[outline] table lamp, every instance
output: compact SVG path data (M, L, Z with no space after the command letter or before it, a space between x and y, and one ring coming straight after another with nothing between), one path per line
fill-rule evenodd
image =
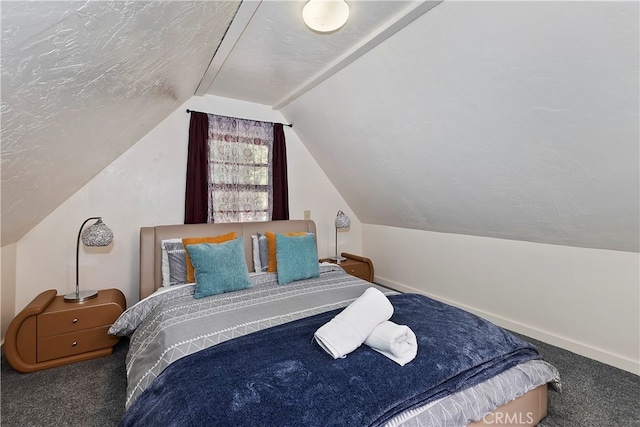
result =
M349 228L351 224L351 220L343 211L339 210L336 217L335 222L335 257L330 258L338 263L342 261L346 260L346 257L338 256L337 237L338 229Z
M81 238L84 246L96 246L101 247L108 246L113 241L113 234L111 230L107 225L103 223L101 217L92 217L85 220L81 226L77 237L76 256L76 291L68 294L64 296L64 302L82 302L97 297L98 292L94 290L79 291L79 248ZM94 219L97 220L94 224L82 231L87 222Z

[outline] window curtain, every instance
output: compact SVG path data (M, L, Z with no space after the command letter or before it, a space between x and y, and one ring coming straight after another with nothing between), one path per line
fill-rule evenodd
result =
M288 204L288 188L285 138L282 124L247 120L210 114L191 112L188 165L187 166L187 196L185 202L185 223L263 221L279 219L289 219ZM206 136L202 142L203 129Z
M285 137L282 123L273 123L274 140L273 157L273 180L274 184L273 191L273 207L272 220L289 220L288 187L286 151Z
M198 112L191 112L189 134L186 183L185 208L185 224L206 223L208 212L208 134L209 122L207 114Z

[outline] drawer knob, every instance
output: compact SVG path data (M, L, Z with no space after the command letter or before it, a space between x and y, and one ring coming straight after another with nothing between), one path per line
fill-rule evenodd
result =
M79 319L75 318L72 320L72 324L73 322L74 324L78 322L78 320Z
M72 347L74 347L78 344L77 343L75 340L72 344Z
M353 269L350 270L351 274L352 273L356 271Z

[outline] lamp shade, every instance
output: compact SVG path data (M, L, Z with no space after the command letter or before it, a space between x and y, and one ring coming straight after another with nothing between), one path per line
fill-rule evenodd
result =
M349 15L349 7L345 0L309 0L305 5L302 12L303 20L308 27L315 31L324 33L331 32L338 30L347 22Z
M351 223L350 217L346 215L343 211L339 210L336 217L335 222L335 227L338 228L346 228L350 227Z
M113 234L111 230L107 225L103 223L101 219L98 219L94 224L86 228L82 233L82 241L85 246L107 246L112 243L113 238Z

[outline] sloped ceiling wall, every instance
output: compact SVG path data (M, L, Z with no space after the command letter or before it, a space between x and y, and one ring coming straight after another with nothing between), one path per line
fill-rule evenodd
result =
M295 125L295 130L363 223L557 244L638 252L639 248L639 59L638 2L444 2L337 74L282 109L283 115Z
M240 0L179 2L151 1L68 1L58 2L38 1L2 2L2 246L14 242L188 99L192 96L240 4Z
M333 76L282 108L282 112L363 223L626 251L639 251L639 213L638 2L470 2L444 1ZM237 1L147 2L134 1L40 2L2 2L2 245L13 243L193 94L241 2ZM253 46L258 38L277 45L326 37L325 49L348 49L336 41L364 32L358 29L312 38L297 18L304 2L266 2L260 6L235 47ZM279 89L268 98L281 101L300 81L270 85L263 80L269 64L256 64L250 48L246 58L233 51L211 87L214 94L256 102L270 102L252 98L264 85ZM398 10L398 4L354 3L349 25L372 25ZM303 67L305 46L297 45L274 56L277 67ZM234 64L253 64L242 69L243 83L234 91L223 82L233 81Z

